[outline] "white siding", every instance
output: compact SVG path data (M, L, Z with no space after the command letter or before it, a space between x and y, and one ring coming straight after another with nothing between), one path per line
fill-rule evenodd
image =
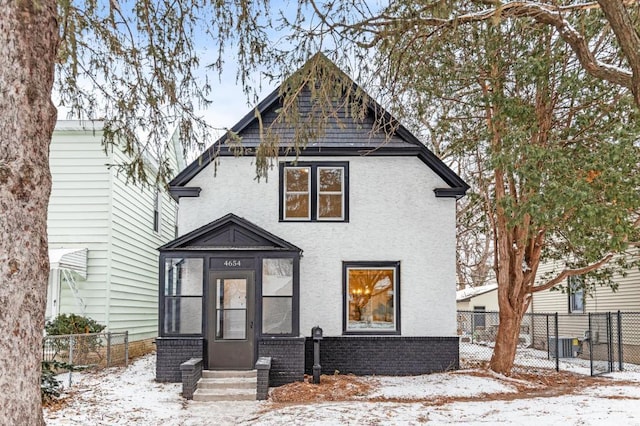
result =
M109 173L105 165L110 161L102 149L100 141L101 133L88 130L55 130L50 148L50 165L52 176L52 189L48 211L48 235L50 248L88 248L87 280L76 277L77 293L86 305L85 314L101 323L105 323L104 303L106 292L106 282L104 278L108 267L108 253L110 184ZM66 281L60 281L60 313L82 313L80 308Z
M401 261L401 331L404 336L451 336L456 334L455 301L455 200L450 198L436 198L433 189L447 185L421 161L413 157L363 157L317 158L305 157L303 161L349 161L349 223L302 223L278 222L278 176L275 168L267 181L255 182L254 177L254 158L222 158L215 177L211 164L198 174L188 185L202 188L199 198L181 198L179 230L182 235L231 212L302 248L300 288L301 333L307 334L312 326L320 325L328 336L342 334L342 261Z
M499 311L497 289L472 297L470 301L470 305L469 309L473 311L475 307L484 306L486 311Z
M85 305L85 314L114 331L129 330L131 341L157 336L158 286L158 247L174 238L176 208L175 203L167 193L163 193L161 228L159 233L153 232L153 213L155 189L126 184L126 177L117 175L116 168L109 170L106 165L126 161L117 151L108 158L101 147L101 133L82 129L78 122L59 122L52 141L50 162L53 179L53 186L49 210L49 247L88 247L87 280L75 278L78 293ZM83 313L67 284L64 280L61 284L61 313ZM178 164L173 158L171 164Z
M584 313L595 312L623 311L630 312L640 312L640 272L635 268L629 270L626 276L618 275L614 276L614 280L618 285L618 289L614 292L609 286L596 286L595 290L591 294L586 296L584 306ZM534 294L533 305L534 312L549 312L568 313L568 295L559 291L553 291L550 290ZM551 264L547 264L540 267L537 277L537 284L542 283L544 273L554 270ZM555 271L557 272L561 269L556 267Z
M158 247L173 239L175 235L175 202L166 192L162 192L160 230L156 233L153 228L154 203L156 191L154 186L144 186L128 184L125 177L114 175L113 182L113 202L111 252L112 260L110 286L108 294L110 327L112 331L129 330L132 339L136 340L157 336L158 313ZM116 161L124 161L118 155Z

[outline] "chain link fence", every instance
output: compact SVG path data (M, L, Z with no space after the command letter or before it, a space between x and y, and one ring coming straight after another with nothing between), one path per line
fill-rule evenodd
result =
M542 313L525 314L520 329L514 369L547 368L580 372L595 375L618 370L640 370L640 313L627 312L575 314ZM462 367L471 367L489 361L493 352L499 324L499 313L480 311L457 311L458 334L460 338L460 359Z
M127 366L129 357L129 346L128 331L117 333L95 333L64 335L52 335L43 337L43 362L50 362L54 361L71 366L75 369L97 369L121 365ZM68 386L71 386L72 370L68 369ZM61 373L66 369L59 369Z

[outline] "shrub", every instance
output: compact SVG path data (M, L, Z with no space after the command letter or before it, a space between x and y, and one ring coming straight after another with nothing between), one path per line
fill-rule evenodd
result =
M100 349L103 345L101 337L94 335L82 336L86 334L98 333L107 328L90 318L73 314L63 314L47 322L45 326L45 330L48 336L53 336L46 339L46 347L53 352L51 359L55 359L58 354L70 352L70 346L73 341L73 360L74 364L88 362L89 354L92 353L101 359ZM61 335L76 335L75 338L62 337L58 338L52 337Z
M41 362L42 369L41 378L41 396L43 404L51 403L52 401L60 396L62 389L62 385L56 376L60 370L75 371L83 370L67 363L53 360Z
M90 318L74 314L62 314L51 320L46 322L45 329L48 335L84 334L89 333L99 333L107 327Z
M61 390L62 389L61 384L56 377L57 368L63 368L68 365L57 361L42 361L41 388L41 396L43 403L47 403L60 396Z

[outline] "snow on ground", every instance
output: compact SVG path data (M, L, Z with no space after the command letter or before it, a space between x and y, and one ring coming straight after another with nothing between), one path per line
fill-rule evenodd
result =
M447 424L480 425L504 424L519 425L640 425L640 372L627 371L609 374L606 378L567 392L550 392L550 396L545 396L544 390L529 388L524 380L507 378L476 370L469 370L410 377L369 377L363 379L372 385L373 390L360 400L340 402L300 403L276 403L265 401L205 403L183 400L180 395L181 384L163 384L154 382L155 366L155 355L148 355L137 360L127 368L113 368L94 373L74 373L72 385L66 395L69 402L59 410L45 410L45 418L48 425L163 425L171 426L194 425L330 425L347 424L388 425Z

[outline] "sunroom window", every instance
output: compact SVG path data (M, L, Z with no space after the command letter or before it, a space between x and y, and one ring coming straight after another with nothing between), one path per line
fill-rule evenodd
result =
M345 262L343 266L344 282L344 333L400 333L398 316L399 296L399 262Z
M326 163L298 163L294 165L281 164L281 186L280 219L284 221L348 221L348 162L328 162Z
M164 301L163 328L164 334L185 334L190 335L202 333L202 309L203 275L203 258L179 258L165 258Z
M271 259L263 259L262 272L262 334L291 334L293 327L293 259L289 258L273 258Z

